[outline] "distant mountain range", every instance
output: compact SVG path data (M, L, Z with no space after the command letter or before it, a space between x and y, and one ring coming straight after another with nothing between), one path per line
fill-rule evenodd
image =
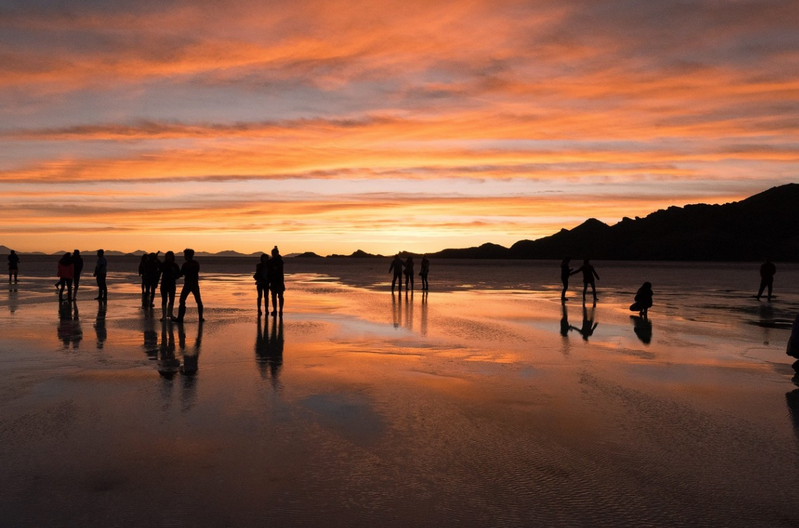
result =
M448 249L428 256L439 258L561 259L568 255L575 259L633 260L734 261L760 261L767 257L779 261L799 261L799 184L789 184L770 189L741 201L720 205L697 204L660 210L642 218L626 218L612 226L592 218L570 230L564 229L553 235L535 240L522 240L507 248L494 244L485 244L479 247L463 249Z
M535 240L521 240L509 247L488 243L477 247L445 250L428 254L428 258L495 259L561 259L568 255L574 259L625 260L740 261L760 261L767 257L779 261L799 261L799 184L788 184L773 188L741 201L720 205L697 204L660 210L642 218L626 218L612 226L592 218L570 230L564 229L553 235ZM358 250L349 255L332 255L324 257L312 252L284 255L289 258L386 258ZM229 250L216 253L196 252L197 257L258 257L262 252L247 254ZM106 255L142 255L145 251L130 252L106 251ZM0 254L9 254L9 248L0 245ZM402 251L401 255L418 255Z

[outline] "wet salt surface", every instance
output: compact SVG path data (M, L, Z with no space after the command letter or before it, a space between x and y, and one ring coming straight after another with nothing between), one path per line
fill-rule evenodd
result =
M451 285L428 295L385 292L382 264L372 262L333 269L290 261L285 318L258 321L254 312L255 293L249 273L210 268L202 284L208 322L198 325L192 301L184 325L160 323L160 310L141 312L135 274L122 270L112 277L107 309L94 302L91 280L86 280L75 309L59 310L51 279L41 274L0 293L0 526L337 526L370 525L573 526L799 526L799 439L791 407L799 404L785 347L790 322L799 310L797 271L780 265L777 300L759 304L740 280L752 271L732 266L711 269L701 266L596 267L602 276L599 304L583 308L575 291L564 307L558 299L557 269L508 266L502 279L471 292L454 286L484 272L484 263L449 268ZM655 277L655 305L648 322L632 319L627 308L636 287L648 277Z

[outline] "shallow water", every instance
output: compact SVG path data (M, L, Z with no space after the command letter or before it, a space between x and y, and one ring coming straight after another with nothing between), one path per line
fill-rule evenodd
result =
M798 526L799 424L799 395L784 348L799 305L799 268L779 264L773 303L754 301L758 265L598 263L600 303L583 307L576 291L564 306L559 301L558 262L432 262L430 295L387 292L388 261L287 261L286 313L282 319L256 318L250 261L202 258L206 324L198 325L192 301L184 325L159 322L160 310L141 311L134 259L112 258L107 308L94 302L89 276L74 308L59 309L49 273L52 258L29 261L18 286L0 290L0 523L4 526L417 526L631 526L654 525L729 526ZM648 321L633 318L627 309L636 288L647 279L654 284L655 304Z

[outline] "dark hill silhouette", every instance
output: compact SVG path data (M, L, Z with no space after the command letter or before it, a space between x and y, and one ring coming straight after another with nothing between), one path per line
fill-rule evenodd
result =
M767 257L781 261L799 261L799 183L772 188L742 201L719 205L696 204L659 210L643 218L626 218L611 227L593 218L570 230L564 229L553 235L536 240L521 240L509 248L488 244L475 248L443 251L431 256L438 258L486 258L559 259L566 255L576 258L627 260L661 260L760 261Z

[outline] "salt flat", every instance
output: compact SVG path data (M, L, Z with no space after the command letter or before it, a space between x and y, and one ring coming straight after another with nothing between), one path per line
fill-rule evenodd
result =
M251 272L210 265L202 283L207 323L198 324L192 302L184 324L160 323L160 309L141 311L135 275L119 266L109 280L109 304L97 305L89 276L74 306L59 307L50 279L44 271L0 291L0 518L1 526L590 526L799 526L799 504L794 497L799 474L799 394L785 349L790 323L799 309L799 270L783 266L777 276L778 298L771 304L754 300L743 281L751 271L740 266L599 264L599 304L583 306L576 291L561 305L556 271L538 264L496 265L486 274L486 263L432 264L430 294L387 292L383 262L328 265L288 261L285 316L257 320ZM648 322L631 318L627 307L640 281L654 277L655 303Z

